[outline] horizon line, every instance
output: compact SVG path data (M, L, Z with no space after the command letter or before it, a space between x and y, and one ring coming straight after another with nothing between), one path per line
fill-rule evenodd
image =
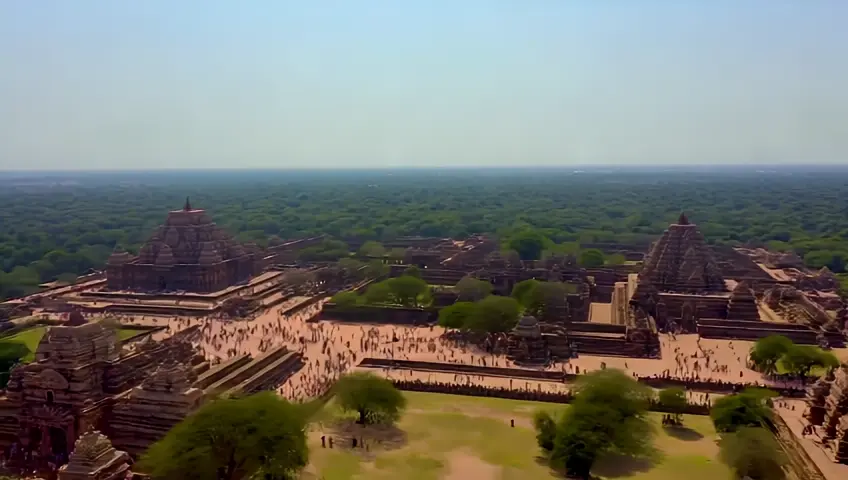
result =
M791 168L848 168L848 163L708 163L686 164L622 164L611 163L605 164L543 165L462 165L440 166L343 166L322 167L318 166L300 167L168 167L142 168L103 168L31 169L13 169L0 168L0 175L7 173L125 173L144 172L191 172L238 171L245 172L268 171L322 172L339 171L384 171L401 170L411 171L430 170L458 171L481 170L549 170L576 171L608 169L706 169L770 169L775 170Z

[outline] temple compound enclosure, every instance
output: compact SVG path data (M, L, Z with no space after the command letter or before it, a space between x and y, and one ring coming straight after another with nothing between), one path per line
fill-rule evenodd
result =
M502 253L493 239L478 234L461 241L431 239L407 248L403 263L390 265L390 276L400 276L411 265L417 266L423 279L434 288L432 306L424 308L383 308L371 305L340 309L331 303L325 303L321 318L345 321L418 325L436 321L439 309L456 302L459 294L452 288L465 276L490 282L494 294L509 295L516 284L527 279L565 284L570 292L563 298L548 299L543 319L525 315L506 339L504 347L510 358L518 362L539 363L580 354L643 357L658 356L657 332L697 333L708 338L753 340L774 334L785 335L797 343L838 347L844 346L843 329L848 312L836 293L837 281L828 271L809 273L792 261L793 272L778 270L776 265L762 263L761 252L743 248L711 247L697 226L683 213L650 247L641 263L582 269L573 255L552 255L538 261L521 261L513 252Z
M17 455L9 460L22 464L32 460L28 457L35 451L42 458L66 455L82 433L97 429L108 435L117 447L133 455L138 455L206 400L217 395L235 395L276 388L303 366L301 354L279 347L256 358L245 354L213 367L191 343L198 330L195 326L160 342L148 338L129 347L121 347L114 330L102 322L88 321L78 312L73 312L65 325L49 327L38 345L34 362L13 367L4 395L0 399L0 448L18 444ZM65 474L70 475L75 471L71 464Z

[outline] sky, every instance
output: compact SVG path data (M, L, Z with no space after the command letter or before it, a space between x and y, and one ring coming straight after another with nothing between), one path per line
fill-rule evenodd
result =
M223 168L326 168L717 164L848 164L848 0L276 0L270 1L166 0L124 1L10 0L0 2L0 170Z

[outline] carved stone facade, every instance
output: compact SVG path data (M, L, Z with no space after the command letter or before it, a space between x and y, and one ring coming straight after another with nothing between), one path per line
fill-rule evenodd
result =
M830 375L825 379L821 379L809 388L807 398L808 409L805 416L812 426L821 426L824 431L822 437L823 442L829 449L832 457L836 462L848 464L848 366L843 365L834 375Z
M661 291L666 292L693 293L722 292L726 291L724 281L716 263L701 233L695 224L690 223L685 214L681 214L676 224L670 225L663 235L653 246L645 260L640 276L648 280Z
M252 276L261 272L264 254L255 244L240 244L229 234L213 223L204 210L193 209L187 198L183 209L169 212L165 223L157 228L135 257L122 250L117 250L107 259L107 287L112 290L214 292L247 281Z
M191 366L171 363L160 366L138 386L132 389L129 394L118 399L113 408L110 424L113 431L113 440L116 445L134 455L139 455L151 444L160 439L175 425L198 407L203 402L203 390L191 386L198 379Z
M16 442L23 447L18 451L38 451L42 459L51 454L66 455L81 433L96 428L110 431L112 407L116 400L146 379L161 364L175 362L187 365L196 364L202 360L190 344L174 337L162 342L148 342L132 351L122 351L114 330L98 322L87 323L76 311L65 325L50 327L37 346L35 362L15 367L11 372L5 396L0 398L0 447L6 447Z
M116 450L106 436L97 431L89 431L80 437L76 442L72 453L67 464L59 468L57 480L124 480L130 472L130 456L125 452Z

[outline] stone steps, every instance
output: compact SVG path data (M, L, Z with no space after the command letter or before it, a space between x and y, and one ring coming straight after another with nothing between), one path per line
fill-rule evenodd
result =
M267 390L275 388L284 382L303 366L302 358L300 354L296 352L289 352L277 359L238 385L227 391L224 395L243 394L251 394L263 390Z
M204 391L204 396L211 396L228 391L237 385L243 382L246 378L250 378L270 364L273 363L288 352L288 348L280 346L254 359L234 370L228 375L207 387Z
M250 354L245 354L233 358L211 368L198 377L193 386L197 388L204 389L226 377L228 375L250 362L251 358Z

